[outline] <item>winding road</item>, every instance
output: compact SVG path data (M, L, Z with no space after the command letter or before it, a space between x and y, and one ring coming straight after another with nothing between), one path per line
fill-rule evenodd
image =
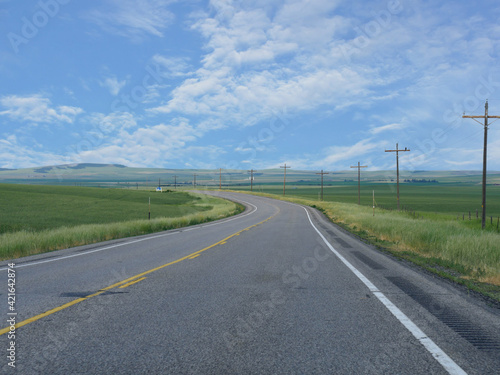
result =
M69 249L15 260L15 314L9 313L7 271L9 262L0 263L0 299L4 316L0 340L2 374L384 374L500 374L500 311L457 287L387 255L360 241L331 223L320 213L312 208L256 196L222 192L213 194L240 202L248 208L244 213L224 220L155 234ZM13 317L17 324L12 340L8 320ZM10 352L14 353L15 362L8 358Z

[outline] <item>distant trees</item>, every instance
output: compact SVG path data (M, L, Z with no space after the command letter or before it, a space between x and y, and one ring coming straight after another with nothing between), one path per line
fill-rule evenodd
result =
M405 179L404 182L409 183L440 183L437 180L433 179L434 180L428 179Z

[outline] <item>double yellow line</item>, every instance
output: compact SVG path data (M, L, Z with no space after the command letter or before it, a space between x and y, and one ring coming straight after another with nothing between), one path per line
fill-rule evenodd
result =
M19 328L67 308L102 294L116 287L123 288L127 287L143 280L147 277L144 276L187 259L193 259L201 255L201 253L219 245L225 244L230 239L240 234L266 222L274 217L279 213L279 208L277 213L258 223L248 227L233 234L209 246L176 260L160 266L141 273L99 290L97 292L81 298L76 299L72 301L23 321L16 324L15 327ZM0 330L0 336L10 331L10 326Z

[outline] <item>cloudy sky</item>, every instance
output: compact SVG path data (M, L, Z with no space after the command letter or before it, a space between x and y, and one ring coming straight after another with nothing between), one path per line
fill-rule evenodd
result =
M489 115L500 115L500 4L498 0L454 1L387 0L382 1L334 0L181 0L103 0L87 1L65 0L0 0L0 167L11 168L86 162L123 164L134 167L263 169L288 164L294 169L345 170L359 161L373 169L393 169L396 156L383 150L398 147L412 149L401 156L401 168L411 170L482 169L483 126L461 114L483 115L485 99L489 99ZM489 135L489 170L500 170L500 121L491 125Z

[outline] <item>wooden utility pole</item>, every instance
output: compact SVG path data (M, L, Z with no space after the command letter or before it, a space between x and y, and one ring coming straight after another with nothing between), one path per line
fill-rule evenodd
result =
M176 178L179 176L175 175L174 175L174 189L176 189Z
M196 186L196 178L197 174L195 174L197 173L193 174L194 178L194 182L193 183L195 188Z
M285 162L284 166L280 166L280 168L284 168L284 182L283 191L283 195L285 195L286 179L286 170L291 167L286 165L286 164Z
M484 119L484 135L483 158L483 165L482 188L482 228L485 229L486 211L486 185L487 175L486 177L487 169L487 139L488 127L491 123L487 122L489 118L494 118L498 119L500 116L488 116L488 102L486 99L485 106L485 116L469 116L463 115L462 118L471 118L475 121L482 125L481 121L475 120L479 118Z
M399 152L409 152L410 150L405 147L405 149L403 150L398 148L398 142L396 145L396 150L385 150L385 152L396 152L397 168L397 206L398 212L400 209L399 188Z
M221 174L222 168L219 168L220 175L219 178L220 176L219 181L219 190L221 190Z
M360 205L360 169L363 168L367 168L367 166L360 166L360 162L359 161L357 166L352 166L349 168L357 168L358 170L358 205Z
M254 170L252 169L249 171L247 171L251 173L251 178L250 176L251 184L251 191L253 191L253 173L257 171Z
M328 174L330 173L326 172L323 172L323 171L322 169L320 173L316 173L316 174L321 175L321 189L320 200L323 201L323 175Z

